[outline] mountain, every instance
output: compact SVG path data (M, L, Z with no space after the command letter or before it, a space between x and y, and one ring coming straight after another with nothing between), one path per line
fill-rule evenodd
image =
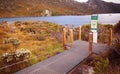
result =
M111 2L112 3L105 2L101 0L88 0L87 4L88 4L89 9L93 9L95 13L120 13L120 4L116 4Z
M0 17L15 17L30 16L41 16L41 14L45 9L46 11L46 9L51 11L53 16L56 15L83 15L87 14L100 13L120 13L120 4L110 3L105 2L101 0L87 0L89 1L85 3L81 3L73 0L0 0Z

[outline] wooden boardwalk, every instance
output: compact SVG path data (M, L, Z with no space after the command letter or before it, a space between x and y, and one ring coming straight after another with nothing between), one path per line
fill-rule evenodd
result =
M65 74L78 64L83 60L89 56L89 51L87 50L89 50L88 46L89 48L89 43L84 41L75 41L73 44L73 48L69 48L71 49L65 51L65 52L59 54L48 59L33 65L29 67L15 73L16 74ZM107 46L102 44L94 44L93 42L93 53L97 53L98 54L106 50L107 50Z

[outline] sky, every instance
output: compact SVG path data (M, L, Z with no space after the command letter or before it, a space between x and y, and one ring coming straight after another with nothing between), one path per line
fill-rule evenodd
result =
M104 0L102 1L110 2L119 3L120 5L120 0ZM89 0L75 0L81 2L85 2Z

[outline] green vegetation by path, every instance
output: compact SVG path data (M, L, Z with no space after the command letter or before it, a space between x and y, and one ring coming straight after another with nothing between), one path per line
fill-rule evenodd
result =
M105 44L109 42L109 38L108 40L109 36L109 28L112 28L113 30L113 25L109 24L100 24L99 22L98 27L98 31L97 29L98 33L98 43L100 43L104 44L105 42ZM88 35L90 31L90 24L85 24L87 25L83 25L82 28L82 40L88 41Z
M62 26L59 25L54 23L46 22L35 21L33 22L27 21L25 22L17 21L11 24L7 24L7 22L2 22L0 25L0 56L0 73L13 73L24 68L49 58L64 51L63 47L62 49L61 39L62 35L61 33ZM3 67L11 65L14 64L15 64L16 65L11 66L4 69L1 69ZM18 63L18 62L22 63L17 64L14 63ZM25 62L23 62L20 61L24 61ZM25 61L23 60L27 60Z
M98 55L99 54L94 54L93 52L92 56L90 56L77 66L70 74L76 74L86 72L86 69L90 74L90 72L94 72L94 74L120 74L120 20L118 23L113 26L114 25L98 25L101 27L97 27L100 29L98 29L98 33L101 32L101 35L102 34L100 37L102 37L103 41L104 40L108 40L106 39L109 37L104 37L105 34L106 33L108 33L108 35L106 34L108 36L109 36L109 34L107 31L108 30L110 29L108 28L112 28L113 32L113 33L112 37L113 35L112 45L111 45L105 49L109 49L105 52L102 52L102 53ZM89 25L85 25L83 29L84 31L84 32L91 27ZM101 42L99 43L105 43L103 42L102 41L102 40L100 40ZM102 32L106 32L104 33L102 33ZM101 36L103 35L104 36L103 37Z

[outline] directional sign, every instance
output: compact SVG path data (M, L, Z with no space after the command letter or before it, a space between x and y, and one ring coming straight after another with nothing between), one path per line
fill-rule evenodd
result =
M91 30L97 30L98 24L98 15L92 15L91 18Z

